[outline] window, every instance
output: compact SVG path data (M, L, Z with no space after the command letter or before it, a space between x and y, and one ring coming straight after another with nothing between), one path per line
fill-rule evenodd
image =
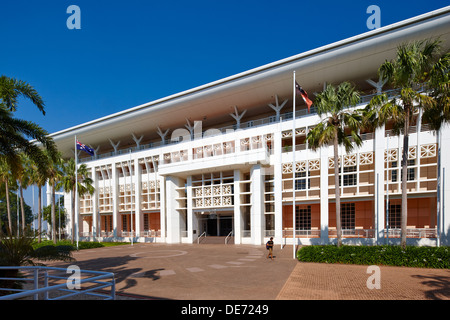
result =
M410 166L414 166L415 164L415 160L413 159L409 159L407 163L408 167L407 174L407 181L411 181L415 180L415 168L409 168Z
M311 206L296 206L296 230L311 230Z
M341 221L342 229L355 229L355 203L341 203Z
M275 212L275 207L274 203L270 202L272 203L265 203L265 210L266 214L268 212Z
M127 215L122 215L122 224L123 222L122 230L124 231L128 231L127 225L128 219L127 220Z
M274 214L266 214L265 217L265 229L268 230L275 230L275 223Z
M398 170L396 169L391 171L391 178L392 182L397 182L398 180ZM393 161L391 164L392 169L397 167L397 161Z
M107 232L111 232L113 230L112 225L112 216L108 215L104 216L103 217L103 221L104 231Z
M295 190L306 190L310 188L310 180L311 179L307 178L307 172L297 172L295 175L296 180L295 181Z
M389 204L388 221L388 226L391 228L401 228L401 205L399 204Z
M343 185L346 186L356 186L357 184L357 179L356 166L351 166L349 167L344 167L344 171L343 169L344 174L340 177L339 181L339 185L341 186L341 182L343 179ZM349 173L351 172L356 172L354 173Z
M144 230L147 230L145 231L149 230L149 214L145 214L143 215L144 221Z
M407 167L408 165L407 172L407 181L413 181L415 180L415 176L416 168L411 168L411 166L415 166L415 159L409 159L407 162ZM392 173L392 182L397 182L398 177L397 174L397 170L393 170ZM397 167L397 162L395 161L396 162L392 162L392 167Z

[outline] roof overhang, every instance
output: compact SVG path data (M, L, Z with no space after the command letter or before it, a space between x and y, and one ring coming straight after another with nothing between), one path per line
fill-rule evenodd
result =
M68 157L73 156L75 134L84 143L95 147L100 146L101 150L110 149L109 140L122 140L120 147L125 147L127 143L132 143L131 134L134 133L138 136L144 134L146 138L157 138L157 128L167 129L183 128L187 118L191 121L218 118L233 113L235 105L240 109L247 109L250 115L252 109L267 106L268 112L272 110L266 105L275 101L275 94L282 99L292 98L293 71L296 71L296 79L309 93L321 91L324 83L337 83L348 80L358 85L364 85L366 79L376 79L378 67L386 60L393 58L398 45L405 42L437 37L441 39L445 47L449 47L450 39L450 6L362 34L312 50L182 92L116 113L51 134L63 156Z

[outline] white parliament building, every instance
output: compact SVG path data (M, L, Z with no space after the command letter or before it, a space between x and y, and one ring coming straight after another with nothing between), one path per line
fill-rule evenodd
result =
M364 107L373 96L383 91L393 97L397 92L378 80L377 70L384 61L394 58L397 46L405 42L439 37L447 49L450 43L450 6L371 31L151 102L51 134L64 157L74 157L74 138L96 150L93 157L78 150L78 163L87 165L94 183L96 193L78 198L75 222L79 239L91 241L123 241L169 243L201 243L210 238L220 239L221 243L261 245L271 236L277 244L319 244L336 243L336 226L333 146L313 151L308 145L305 134L321 120L313 105L310 112L301 97L294 92L294 78L308 93L311 99L329 83L336 84L350 80L362 94L359 108ZM341 178L341 210L343 243L380 244L400 242L402 136L393 135L389 124L374 131L360 132L364 144L348 154L340 148ZM450 128L446 125L438 135L423 121L419 110L409 130L407 244L424 245L450 245L450 157L445 156L450 147ZM71 197L68 193L65 198L66 215L71 216ZM438 167L439 150L444 155ZM66 231L71 232L70 221Z

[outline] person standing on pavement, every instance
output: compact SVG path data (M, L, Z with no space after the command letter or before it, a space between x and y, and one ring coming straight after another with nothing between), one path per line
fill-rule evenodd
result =
M269 255L273 261L273 245L274 245L273 241L273 237L272 236L268 242L267 241L266 248L268 249L268 253L267 258L269 258Z

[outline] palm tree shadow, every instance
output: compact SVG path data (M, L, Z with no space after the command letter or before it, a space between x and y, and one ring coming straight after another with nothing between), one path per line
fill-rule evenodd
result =
M160 269L156 269L150 270L143 272L133 273L125 278L125 286L120 290L123 290L137 286L137 280L134 278L146 278L151 279L155 281L161 278L158 274L159 270L160 271L165 269L161 268Z
M60 262L52 263L52 267L59 267L63 268L72 265L77 265L82 270L90 270L108 272L114 273L117 293L125 293L124 290L135 288L139 285L138 280L140 278L152 279L154 281L161 279L159 272L165 268L154 269L145 271L139 267L130 268L128 264L138 258L128 255L123 256L103 257L77 261L73 261L69 263ZM150 296L144 296L147 298L161 300L165 300L167 298Z
M423 279L422 283L431 289L425 292L425 298L433 300L439 300L450 299L450 276L431 276L415 275L414 278Z
M125 287L121 288L121 290L133 287L137 285L137 280L134 278L147 278L155 281L160 279L159 271L164 270L163 268L155 269L144 271L140 268L130 268L126 265L131 261L138 259L129 255L119 257L105 257L80 261L71 262L71 264L76 264L81 270L93 270L97 271L110 272L114 273L116 285L125 282ZM65 267L66 263L63 265L59 264L53 266Z

